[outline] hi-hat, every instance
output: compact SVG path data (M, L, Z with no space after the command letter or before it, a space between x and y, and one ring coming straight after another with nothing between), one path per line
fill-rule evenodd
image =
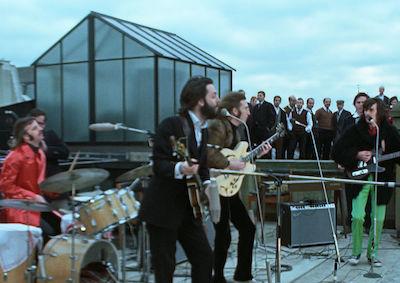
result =
M4 199L0 200L0 207L13 208L14 208L31 211L44 212L52 211L53 210L51 206L47 203L39 202L31 200L23 199Z
M116 182L130 182L138 178L153 175L152 164L148 164L136 168L125 173L116 178Z
M44 191L49 192L63 193L72 191L72 185L74 184L76 190L80 190L92 187L100 183L109 177L109 172L103 169L95 168L85 168L83 169L77 169L70 171L63 172L52 176L48 178L40 184L40 188Z

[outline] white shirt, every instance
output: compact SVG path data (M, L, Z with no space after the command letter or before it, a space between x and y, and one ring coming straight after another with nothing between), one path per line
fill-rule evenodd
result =
M327 112L331 113L332 112L328 107L327 109L324 105L322 108Z
M189 110L189 115L193 123L196 142L198 147L200 146L202 139L202 130L208 127L208 123L207 121L203 121L203 122L198 118L194 112L190 111ZM180 168L184 162L178 162L175 166L174 173L175 171L175 179L183 179L184 175L181 173Z
M276 108L274 104L274 108L277 116L279 114L280 108L279 106L277 107Z

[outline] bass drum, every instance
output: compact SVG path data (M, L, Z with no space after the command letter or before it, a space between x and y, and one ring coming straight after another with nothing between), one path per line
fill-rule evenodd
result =
M105 282L115 282L118 277L118 257L116 248L109 241L90 239L81 235L77 235L75 239L75 273L73 282L80 283ZM71 279L71 235L59 235L48 242L43 251L44 259L42 264L44 265L47 278L44 280L37 280L41 282L64 283ZM39 270L43 267L39 265Z

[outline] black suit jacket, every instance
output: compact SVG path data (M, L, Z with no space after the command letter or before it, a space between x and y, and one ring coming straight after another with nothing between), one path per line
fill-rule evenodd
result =
M69 156L69 150L65 143L59 138L55 132L51 130L46 130L48 131L44 131L44 140L47 146L47 151L45 152L47 161L46 168L46 177L49 177L63 171L59 166L58 159L67 159Z
M166 228L177 229L180 225L185 217L193 217L192 209L190 205L186 182L186 179L175 179L175 166L180 160L174 154L171 144L170 137L174 136L177 140L181 137L185 136L182 124L182 119L178 116L167 118L161 122L156 132L153 149L153 167L154 175L151 180L150 185L144 192L144 197L141 205L140 214L141 219L153 225ZM202 142L198 149L195 137L193 123L189 116L186 116L190 130L189 143L189 150L191 157L199 160L199 175L203 181L209 179L209 175L207 165L207 154L206 150L207 138L207 130L202 130Z
M390 102L389 96L388 98L385 94L384 97L383 101L386 105L387 106L391 105L390 104L389 100ZM375 96L376 99L380 99L378 94L377 96Z
M349 126L349 119L353 118L352 117L352 114L348 111L343 109L338 121L338 111L334 112L332 121L334 132L335 130L335 141L340 138L340 137Z
M267 138L273 132L275 124L275 111L272 104L268 102L264 101L263 103L259 104L254 107L253 112L254 133L256 137L256 142L261 142Z

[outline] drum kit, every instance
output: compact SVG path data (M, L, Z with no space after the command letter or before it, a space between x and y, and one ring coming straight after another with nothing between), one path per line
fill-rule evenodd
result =
M28 242L28 263L23 266L25 272L21 272L21 266L12 270L5 272L0 269L0 282L89 282L125 282L125 268L126 263L125 248L125 224L128 224L137 217L140 204L136 199L131 186L120 189L110 189L95 195L87 197L77 196L76 191L80 191L97 185L109 177L107 170L95 168L67 170L50 177L40 184L41 190L45 192L60 193L71 193L72 227L70 233L56 236L50 239L38 254L37 259L37 265L34 264L35 256L29 257L32 253ZM44 212L54 210L51 204L19 199L5 199L0 201L0 207L15 208L32 211ZM117 182L134 182L141 178L148 178L152 173L151 165L146 165L134 169L118 177ZM123 241L121 245L122 269L120 273L118 252L114 245L108 240L103 240L102 235L118 227ZM29 229L36 228L27 226L28 236L30 233ZM118 275L122 274L122 278Z

